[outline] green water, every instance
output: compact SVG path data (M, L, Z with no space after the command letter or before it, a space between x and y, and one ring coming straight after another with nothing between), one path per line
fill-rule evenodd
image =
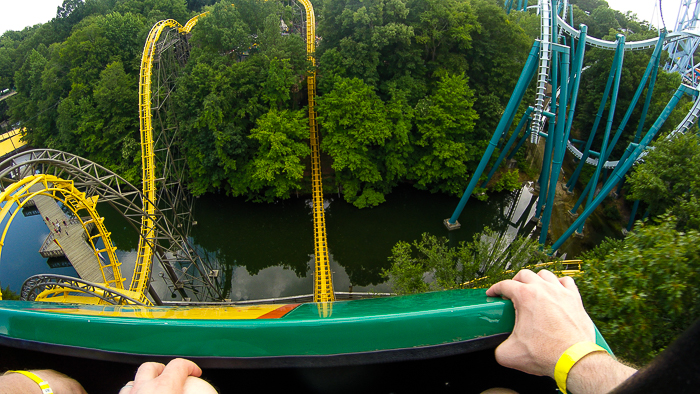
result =
M488 226L512 237L518 232L532 231L533 225L525 226L533 212L535 199L526 188L518 192L493 195L487 202L471 200L460 218L461 230L448 232L442 224L442 220L450 216L458 202L457 198L418 190L405 184L388 196L386 203L374 208L359 210L336 195L327 195L326 222L335 291L370 291L386 292L391 290L380 273L389 266L388 258L394 245L400 240L411 241L419 238L423 232L449 237L451 244L471 240L474 234ZM196 200L196 224L192 233L193 242L212 260L218 260L227 276L226 282L231 284L227 298L238 300L307 294L312 293L313 235L310 199L294 198L272 204L259 204L247 202L241 198L230 198L220 195L206 195Z
M450 216L458 202L457 198L418 190L408 185L402 185L387 197L386 203L371 209L357 209L337 195L326 195L326 219L335 291L366 291L389 292L390 288L380 273L390 265L387 259L398 240L411 241L419 238L423 232L448 237L452 245L470 240L487 225L510 237L532 231L534 225L527 220L533 215L535 198L526 187L520 191L492 195L486 203L471 198L460 218L462 229L448 233L441 221ZM312 293L313 253L313 234L310 200L303 197L266 204L247 202L243 199L211 194L195 199L195 218L198 224L192 228L191 241L201 256L221 269L226 299L245 300L308 294ZM74 269L40 257L38 249L48 232L40 217L25 217L18 215L11 227L0 261L0 282L18 292L23 281L29 276L40 273L75 275ZM129 280L136 256L138 231L107 204L100 204L98 209L103 216L122 263L122 275ZM153 268L154 285L164 299L171 299L160 277L162 270L156 263Z

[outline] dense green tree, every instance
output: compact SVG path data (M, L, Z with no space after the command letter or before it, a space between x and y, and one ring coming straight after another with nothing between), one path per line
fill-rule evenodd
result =
M178 89L174 98L177 112L182 120L180 126L185 136L183 146L190 172L189 188L196 195L219 190L235 196L244 195L258 201L289 197L289 191L300 187L300 177L303 172L302 160L308 153L301 145L300 125L304 123L308 134L308 121L302 121L303 111L299 112L298 94L307 66L304 42L296 35L281 36L279 13L286 14L287 10L275 2L243 1L232 6L222 1L209 9L209 14L198 22L191 39L194 46L185 73L178 79ZM255 18L245 19L254 14Z
M589 314L617 355L625 359L642 365L648 362L700 316L700 294L697 290L700 286L700 234L695 230L680 232L675 229L676 219L665 214L657 221L640 224L622 241L607 241L583 256L585 271L576 281Z
M469 2L458 0L422 0L410 2L410 6L415 37L415 42L421 47L423 62L434 70L436 67L445 68L453 72L462 72L466 70L466 64L467 60L462 54L472 46L472 32L480 30L481 26L477 24Z
M253 182L252 189L256 192L264 191L264 196L260 200L272 201L276 198L289 198L291 190L298 190L301 186L305 166L301 159L311 154L308 144L308 122L304 117L304 111L279 111L273 109L258 119L256 128L252 129L249 138L257 140L259 144L258 150L253 158L252 167L253 171L252 176Z
M143 33L146 27L142 19L135 15L113 13L106 15L92 15L75 26L72 34L62 43L53 44L48 48L39 45L15 76L15 81L19 84L17 97L13 100L11 112L13 121L22 121L28 130L25 138L32 146L47 146L83 155L115 170L132 171L134 151L126 159L122 155L122 142L135 139L138 125L135 114L137 96L136 75ZM116 67L105 73L111 64ZM129 178L135 180L134 175L130 173Z
M356 77L377 88L382 79L389 79L396 74L402 74L417 66L416 59L412 54L411 43L414 33L413 28L406 23L409 12L406 0L372 0L361 2L342 0L326 0L321 4L318 33L323 39L319 47L319 52L322 56L326 50L335 50L339 56L335 56L336 63L330 68L344 70L344 77ZM391 62L386 59L397 60Z
M673 214L678 220L679 228L689 228L700 229L700 138L691 132L671 139L660 139L654 145L654 149L648 150L643 163L638 164L628 178L629 192L627 198L646 202L652 215L656 216L667 212Z
M199 57L203 56L207 53L218 56L235 52L240 56L253 45L253 40L251 36L249 27L240 16L240 12L238 8L222 2L219 2L209 9L209 14L198 21L196 28L193 32L191 40L194 46L192 57L195 63L199 63ZM211 63L214 59L205 60Z
M479 160L485 146L485 135L474 133L474 126L478 116L472 107L474 102L473 92L468 85L468 79L463 75L453 75L443 74L438 85L436 92L422 100L416 105L415 114L417 134L415 145L416 153L412 156L415 160L409 171L409 178L416 180L416 187L458 195L462 193L468 182L472 172Z
M216 0L186 0L187 6L188 9L192 11L198 11L202 9L202 8L206 6L210 6L216 3Z
M569 2L582 10L586 12L590 13L601 6L606 8L609 6L605 0L573 0Z
M591 12L591 17L596 23L591 26L590 29L589 34L594 37L603 37L610 34L610 30L619 31L620 25L616 17L617 11L605 6L600 6Z
M513 191L521 188L522 184L519 180L519 173L518 169L514 169L510 171L502 171L498 180L493 187L492 190L496 192L507 191Z
M2 294L2 300L20 300L20 295L10 289L9 285L4 288L0 285L0 289Z
M209 11L192 31L190 57L176 83L172 113L161 121L178 126L184 135L181 151L189 163L189 188L196 194L219 190L260 200L292 187L284 176L263 184L254 164L265 140L251 137L263 117L297 116L307 103L305 78L309 67L304 39L297 34L301 21L297 11L278 2L255 0L218 1L206 0L64 0L53 21L0 36L0 87L17 87L18 95L0 105L1 120L20 121L28 130L25 138L32 146L56 148L87 156L133 180L138 176L138 140L134 98L143 43L149 28L159 19L173 18L183 23L200 11ZM408 181L423 189L461 194L508 100L539 24L539 16L529 12L512 12L509 16L493 0L324 0L315 5L318 24L317 34L318 92L320 117L323 146L347 199L358 206L376 206L398 182ZM617 31L628 35L628 40L651 38L656 33L645 30L646 23L608 8L603 0L574 1L574 20L589 23L590 29L612 39ZM612 57L610 52L587 50L587 71L581 88L574 130L582 140L589 133L592 112L596 111ZM619 123L649 57L648 51L627 52L615 123ZM660 72L648 122L660 113L669 95L680 83L678 78ZM624 133L613 156L619 155L635 133ZM673 114L664 131L676 124L680 115ZM640 110L634 111L629 127L635 127ZM278 154L280 166L291 158Z
M187 4L185 0L118 0L114 6L113 11L124 14L129 13L141 15L145 17L150 26L161 20L169 19L173 19L184 25L192 15L187 8Z
M51 142L51 131L54 124L53 113L55 113L55 103L48 97L52 97L42 87L42 73L48 61L38 50L33 49L22 66L14 75L15 85L18 93L9 100L10 107L11 123L23 121L23 126L34 133L27 134L25 138L29 143L38 146Z
M539 244L534 240L524 237L517 237L513 239L487 228L481 233L475 234L471 242L462 242L455 248L449 247L447 238L439 237L424 233L420 240L414 240L411 244L400 240L392 249L392 254L389 258L392 264L384 273L391 283L392 290L398 294L409 294L460 287L467 282L474 281L468 285L483 287L501 280L508 274L503 271L510 270L516 271L526 266L544 262L551 258L539 250ZM555 270L557 266L548 268Z
M533 42L533 37L528 35L516 21L517 17L514 12L509 18L498 5L491 1L479 0L473 0L471 4L479 28L471 32L472 38L472 44L463 57L468 60L468 67L465 74L469 77L469 87L474 90L475 98L474 109L479 116L479 121L475 126L475 130L482 135L491 135L495 130L519 77ZM535 17L536 33L539 37L539 17ZM524 24L532 17L520 17ZM532 94L525 97L534 97L534 89Z
M393 99L385 105L373 88L359 79L338 78L332 91L318 99L319 122L323 136L321 148L333 157L333 165L338 183L342 186L345 199L360 208L377 205L384 201L384 194L389 192L407 173L406 162L411 149L408 143L412 112L401 95L400 91L395 92Z

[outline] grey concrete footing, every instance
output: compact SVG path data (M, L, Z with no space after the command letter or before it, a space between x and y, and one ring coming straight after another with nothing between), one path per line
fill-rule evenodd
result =
M621 231L623 236L627 236L628 232L629 231L625 228L624 227Z
M451 231L459 229L461 226L461 225L458 220L453 223L450 223L449 221L450 219L448 218L443 220L443 223L447 229L447 230Z
M579 214L577 213L573 213L569 210L566 211L569 216L575 219L576 218L578 218Z
M575 231L573 235L578 238L583 238L584 236L583 232L581 232Z

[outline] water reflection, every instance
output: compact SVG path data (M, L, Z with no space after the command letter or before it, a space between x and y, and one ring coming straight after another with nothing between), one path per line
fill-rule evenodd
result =
M3 245L0 263L0 282L3 288L9 286L12 291L19 292L22 284L29 276L46 273L71 276L77 276L76 270L72 266L53 261L49 262L39 254L39 250L44 241L49 234L49 230L40 215L28 214L29 215L18 214L11 223ZM8 214L0 225L4 230L9 218ZM15 204L12 209L16 208Z
M460 218L461 230L449 232L442 226L442 220L450 216L458 202L458 198L418 190L409 185L402 185L386 197L387 202L378 207L359 210L336 195L327 197L326 206L327 233L330 246L330 261L335 291L367 291L386 292L390 290L381 274L382 270L389 267L388 257L393 246L401 240L410 242L419 238L423 232L447 237L453 247L462 241L469 241L486 226L511 240L518 234L529 234L537 229L530 220L534 213L536 197L527 186L516 192L493 195L485 203L472 198ZM219 278L226 299L245 300L311 294L313 287L313 233L311 209L302 197L269 204L250 203L241 198L230 198L222 195L210 194L197 199L195 217L198 223L193 229L190 240L202 258L219 268ZM13 224L4 248L0 265L0 282L17 291L26 277L39 273L75 274L72 267L51 269L37 251L48 232L40 217L18 217ZM102 204L97 208L104 217L122 265L122 272L128 286L136 257L138 230L112 208ZM156 265L153 269L154 286L163 299L172 299L171 291L161 278L162 268ZM31 259L32 263L24 262L24 255Z
M490 197L487 202L471 201L460 218L463 227L460 231L448 232L442 225L442 219L449 216L458 202L457 198L421 191L406 185L396 189L380 207L360 210L336 196L328 196L325 205L328 238L335 291L367 291L388 292L389 288L380 272L389 266L388 257L393 246L400 240L410 241L417 239L425 232L448 237L453 245L472 239L473 235L488 226L510 239L519 234L528 234L536 229L530 219L534 213L536 198L528 187L512 193L503 193ZM207 195L198 199L196 217L199 224L193 229L192 240L209 261L217 261L221 266L224 291L233 300L279 297L312 293L313 241L311 209L305 199L292 199L271 204L257 204L219 195Z

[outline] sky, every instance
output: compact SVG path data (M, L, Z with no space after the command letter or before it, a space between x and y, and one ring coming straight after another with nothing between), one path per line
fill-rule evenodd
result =
M63 0L0 0L0 32L3 33L8 30L21 30L28 26L32 26L38 23L44 23L55 17L57 9L63 2Z
M631 11L636 14L639 20L645 20L650 22L657 28L661 26L661 21L658 4L659 0L607 0L609 7L624 12ZM661 4L663 13L663 19L668 30L674 30L681 0L661 0Z
M25 27L47 22L55 16L57 7L61 5L64 0L0 0L0 33L9 30L21 30ZM665 23L669 30L673 30L678 12L678 8L681 0L607 0L610 7L623 12L631 11L637 14L638 19L650 21L655 26L661 25L657 3L661 1Z

